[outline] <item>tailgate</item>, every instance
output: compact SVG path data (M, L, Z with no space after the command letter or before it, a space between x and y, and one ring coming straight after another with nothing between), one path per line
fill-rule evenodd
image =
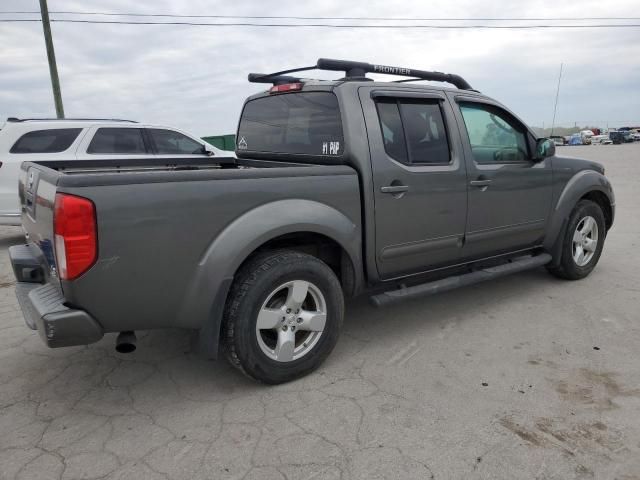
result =
M19 185L19 190L23 228L31 249L35 250L36 256L41 264L43 279L46 283L61 284L56 272L56 265L54 251L53 219L57 179L60 174L52 170L30 162L24 162L22 169Z
M37 330L46 345L50 347L59 347L92 343L103 337L103 331L101 325L85 311L74 308L67 304L62 288L54 250L54 212L58 179L60 174L56 171L35 163L25 162L22 167L19 189L23 227L27 236L28 244L9 247L9 255L16 279L16 294L20 304L26 324L31 328ZM67 259L62 261L66 268L69 264L69 250L64 247L61 254Z

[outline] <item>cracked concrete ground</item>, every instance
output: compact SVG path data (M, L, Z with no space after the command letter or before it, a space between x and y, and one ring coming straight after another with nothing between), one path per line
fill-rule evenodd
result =
M392 479L466 478L509 479L640 479L640 259L635 248L640 248L640 144L619 146L563 147L559 152L603 161L617 192L617 219L596 272L581 282L555 280L542 269L386 309L374 310L363 298L348 304L344 332L335 351L316 373L290 384L268 387L251 382L223 362L203 362L188 353L188 334L177 331L142 332L137 352L126 356L114 352L112 334L95 345L53 350L45 348L36 333L26 328L14 296L14 283L6 248L21 241L20 228L0 228L0 479Z

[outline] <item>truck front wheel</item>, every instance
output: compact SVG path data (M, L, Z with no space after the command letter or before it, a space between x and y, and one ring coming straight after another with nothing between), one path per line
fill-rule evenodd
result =
M248 376L264 383L275 384L286 382L305 375L319 366L334 348L341 329L344 311L343 293L338 279L332 270L323 262L312 256L294 251L276 251L257 255L241 268L232 287L225 309L225 322L223 335L227 356L230 362Z
M560 278L571 280L581 279L589 275L596 265L600 257L603 247L606 234L605 218L600 206L589 200L581 200L575 207L570 216L566 232L562 242L561 256L556 266L548 267L549 272Z

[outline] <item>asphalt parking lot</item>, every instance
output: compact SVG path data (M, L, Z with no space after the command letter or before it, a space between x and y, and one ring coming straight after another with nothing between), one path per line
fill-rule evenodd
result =
M0 479L309 479L583 479L640 479L640 260L640 144L607 146L559 147L559 153L603 162L617 195L617 216L598 267L590 277L578 282L559 281L541 269L377 311L362 298L348 304L344 332L334 353L317 372L301 380L272 388L248 381L224 362L206 362L188 353L189 335L178 331L142 332L135 354L116 354L112 334L93 346L48 350L36 334L25 326L14 293L14 281L6 248L22 241L20 228L0 227Z

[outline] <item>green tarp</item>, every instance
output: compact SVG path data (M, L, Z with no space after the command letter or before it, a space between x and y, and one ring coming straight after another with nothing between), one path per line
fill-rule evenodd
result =
M229 134L227 135L221 135L202 137L203 140L212 145L222 150L233 151L235 150L235 134Z

